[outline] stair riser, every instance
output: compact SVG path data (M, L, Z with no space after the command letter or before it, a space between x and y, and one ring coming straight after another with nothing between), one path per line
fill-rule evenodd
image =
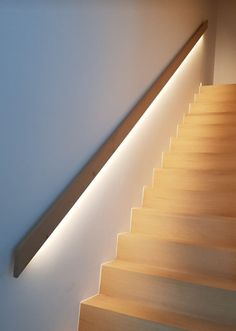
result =
M143 197L143 207L157 209L161 213L174 213L188 215L200 215L236 217L236 203L235 205L236 198L230 197L224 197L224 193L220 196L215 194L202 195L202 199L199 195L194 196L191 191L191 196L188 197L188 191L180 192L182 191L172 192L171 190L163 192L161 197L157 190L154 194L152 191L145 190L145 193Z
M201 94L202 93L235 93L236 95L236 85L234 84L229 84L225 85L213 85L201 86L199 90Z
M118 238L118 258L121 259L141 263L154 265L163 268L193 273L195 272L208 274L209 273L213 275L222 272L229 275L236 275L236 252L227 250L183 244L162 240L155 239L151 237L126 235L120 235Z
M81 307L81 320L79 328L79 331L140 331L186 331L186 329L172 327L150 322L136 318L110 311L106 311L95 307L83 307L83 304Z
M216 140L221 138L232 139L236 139L236 125L235 127L231 125L229 127L225 126L209 125L179 125L178 130L178 137L185 137L189 139L197 137L202 138L211 138Z
M226 103L236 103L236 97L235 93L202 93L195 95L194 101L197 103L204 102L208 102L215 103L219 102Z
M169 169L167 168L179 169L212 170L216 171L217 170L227 171L228 170L236 170L236 157L232 157L232 155L228 154L223 154L216 157L213 156L209 157L202 156L201 154L189 155L182 153L177 153L180 155L165 154L163 160L163 167Z
M223 125L231 125L236 123L236 116L227 115L186 115L183 120L183 124L188 125L188 124L193 125L218 125L216 124Z
M180 152L189 153L187 152L196 153L213 153L211 154L218 153L236 153L236 141L234 140L230 142L224 144L210 143L202 141L182 141L184 140L179 138L175 141L172 141L171 145L170 146L170 151L176 152Z
M211 174L210 172L206 174L203 172L192 171L192 175L190 171L167 170L154 171L153 182L153 186L161 190L176 189L188 190L199 191L210 191L208 192L217 191L223 191L225 192L235 190L236 192L236 173L231 175L223 172L222 173L218 172L218 174Z
M155 187L145 187L143 193L143 198L146 203L149 199L153 201L161 199L167 199L186 202L191 202L195 201L197 203L201 202L204 206L204 203L208 204L211 203L218 203L220 200L224 206L228 208L225 204L227 202L233 204L236 200L236 190L225 192L222 190L214 192L214 195L206 191L190 190L186 190L182 189L178 190L174 190L173 187L164 190L159 186ZM234 210L234 208L231 209ZM236 209L236 204L235 207Z
M194 104L190 105L190 108L189 113L192 114L202 114L221 113L225 113L236 114L236 103L228 104L217 104L211 105L213 104L206 104L203 103L199 104Z
M124 299L138 301L157 308L168 310L193 316L221 323L227 323L236 325L236 317L235 313L236 299L236 292L227 291L225 290L198 285L165 278L159 276L155 276L104 266L102 273L101 293L109 296L113 296Z
M235 245L236 241L236 221L228 220L207 219L206 217L195 219L181 217L161 216L158 217L152 210L138 209L134 209L132 212L132 232L156 235L171 240L175 240L177 239L185 241L191 240L192 243L203 243L217 245L221 245L228 244ZM212 231L213 227L215 231Z
M179 329L168 327L160 326L156 323L143 320L133 317L111 311L106 310L95 307L89 307L91 306L81 304L80 322L79 327L79 331L140 331L175 331L184 331L184 329Z

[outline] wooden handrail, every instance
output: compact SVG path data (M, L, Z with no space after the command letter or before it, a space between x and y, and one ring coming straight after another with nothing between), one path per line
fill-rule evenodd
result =
M102 168L128 134L156 97L174 73L206 30L208 26L208 22L204 21L198 28L185 44L174 58L149 89L126 117L119 125L106 141L84 167L59 197L40 219L38 223L26 236L18 245L15 250L14 259L14 277L18 277L61 221Z

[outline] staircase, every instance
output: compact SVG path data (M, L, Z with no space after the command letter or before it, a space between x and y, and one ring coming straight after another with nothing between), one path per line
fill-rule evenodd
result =
M170 150L164 154L162 168L153 170L153 187L144 187L143 207L132 210L131 233L119 234L116 260L103 265L101 277L100 294L85 301L81 305L80 322L79 331L193 331L236 331L236 85L202 86L189 112L178 127L178 137L171 139Z

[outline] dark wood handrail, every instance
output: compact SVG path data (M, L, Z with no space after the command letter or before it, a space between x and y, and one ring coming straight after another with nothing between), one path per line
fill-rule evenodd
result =
M42 217L37 224L16 247L14 257L14 277L18 277L61 221L78 199L83 193L118 147L134 126L150 105L177 69L206 30L208 26L208 22L204 21L198 28L185 44L174 58L149 89L126 117L115 130L69 185Z

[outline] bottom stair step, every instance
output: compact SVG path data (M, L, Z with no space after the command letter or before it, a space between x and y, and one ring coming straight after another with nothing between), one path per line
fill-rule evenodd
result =
M188 274L171 270L167 270L147 265L143 265L125 261L117 260L103 265L101 279L100 294L121 299L135 302L145 306L150 306L156 309L175 312L181 314L193 316L197 318L210 320L216 323L232 325L236 326L235 310L236 302L236 291L222 289L228 285L235 287L235 280L232 279L230 283L222 277L217 279L215 275L210 275Z
M167 311L163 311L137 304L136 302L118 299L103 295L98 295L81 303L80 322L79 331L137 331L208 331L235 331L235 327L217 324L204 320L198 319L183 315Z

